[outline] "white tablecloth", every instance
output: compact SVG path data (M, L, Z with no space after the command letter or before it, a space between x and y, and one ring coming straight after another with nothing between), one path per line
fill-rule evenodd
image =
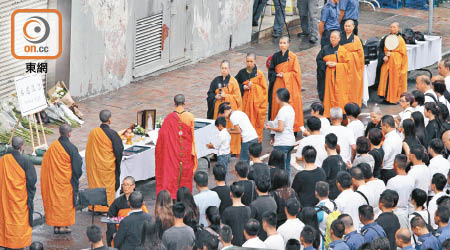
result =
M407 49L408 63L408 71L424 68L434 64L435 63L440 61L442 56L442 37L438 36L430 36L426 35L425 38L426 41L416 41L416 45L406 45ZM377 64L377 60L372 60L374 61L370 61L369 65L365 65L364 74L364 88L363 103L367 105L368 97L368 87L369 87L375 84L376 72Z
M149 146L144 144L152 140L156 141L157 136L152 135L144 141L134 143L134 145L144 146L149 147L149 149L140 153L129 156L124 156L121 163L121 168L120 181L122 182L125 177L129 176L133 176L136 181L149 179L155 177L155 146ZM215 150L207 149L206 144L213 141L217 138L218 131L214 124L214 120L200 119L195 119L195 121L206 122L211 123L203 128L195 129L194 134L196 144L197 158L204 157L215 152ZM84 159L85 155L85 151L81 151L80 154L83 159L83 171L85 171L85 163ZM125 150L133 145L124 145Z

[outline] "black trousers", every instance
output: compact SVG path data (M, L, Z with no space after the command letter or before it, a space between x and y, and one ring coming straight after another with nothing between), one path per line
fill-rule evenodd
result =
M350 19L343 19L340 24L341 33L344 34L345 34L344 25L347 20L353 20L353 21L355 25L355 27L353 33L356 35L358 35L358 20Z
M394 169L381 169L381 181L382 179L384 183L387 184L388 180L396 176L396 173Z

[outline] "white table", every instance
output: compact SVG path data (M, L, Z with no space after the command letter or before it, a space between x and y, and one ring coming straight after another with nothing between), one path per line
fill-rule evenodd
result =
M144 141L137 142L132 145L124 145L125 149L135 145L149 147L149 149L139 153L129 156L124 156L121 163L121 168L120 181L122 182L125 177L129 176L133 176L136 181L145 180L155 177L155 146L144 145L151 141L157 142L157 131L152 131L149 133L150 137L146 137ZM206 144L213 141L217 138L218 131L214 124L214 120L200 119L195 119L196 122L206 122L210 125L194 130L194 136L196 144L197 158L201 158L216 152L215 150L206 148ZM83 159L83 171L85 171L85 151L81 151L80 154Z
M442 56L442 37L438 36L430 36L426 35L425 38L426 41L416 41L416 45L406 45L407 49L408 63L408 71L424 68L434 64L435 63L440 61ZM368 93L368 87L369 87L375 84L376 70L378 62L377 60L373 60L367 65L365 65L364 74L364 86L363 103L366 104L369 98Z

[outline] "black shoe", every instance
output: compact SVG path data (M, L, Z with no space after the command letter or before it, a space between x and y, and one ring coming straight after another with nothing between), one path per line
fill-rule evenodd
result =
M319 38L313 37L312 36L309 40L309 42L313 44L317 43L318 39Z
M309 33L303 32L299 33L298 32L297 37L305 36L309 36Z
M258 26L258 22L253 22L252 25L253 27L257 27Z

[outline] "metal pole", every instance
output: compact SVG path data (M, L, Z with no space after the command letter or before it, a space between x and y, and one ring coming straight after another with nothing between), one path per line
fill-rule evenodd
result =
M434 0L428 0L429 4L429 8L428 23L428 34L431 35L432 35L432 30L433 14Z

